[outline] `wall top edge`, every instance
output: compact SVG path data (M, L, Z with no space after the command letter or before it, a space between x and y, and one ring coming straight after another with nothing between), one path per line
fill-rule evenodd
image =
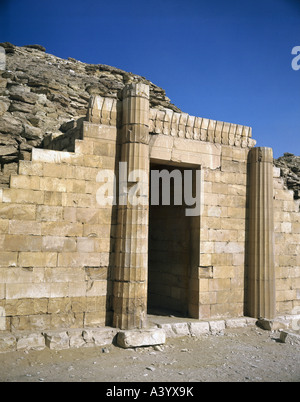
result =
M174 112L173 110L164 108L158 109L150 108L150 121L149 125L150 129L150 133L157 134L162 134L191 139L226 145L236 146L244 148L251 148L255 146L256 141L252 139L252 129L251 127L204 118L192 116L186 113L182 113Z
M167 108L150 108L149 119L149 132L153 134L159 134L170 135L174 137L179 137L216 143L246 148L251 148L255 146L256 141L252 139L252 128L247 126L189 115L188 113L179 113ZM91 97L87 116L87 120L94 123L102 124L115 125L119 126L121 120L120 116L122 113L122 102L115 99L101 97L99 94ZM142 98L144 95L145 85L143 84L141 88L136 86L134 89L135 95L139 93ZM132 92L131 87L126 90Z

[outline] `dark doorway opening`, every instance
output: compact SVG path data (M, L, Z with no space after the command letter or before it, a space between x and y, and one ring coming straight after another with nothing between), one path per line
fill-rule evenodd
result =
M199 294L197 290L198 273L200 225L200 216L186 216L186 209L190 208L184 203L184 170L188 169L192 171L195 183L195 168L186 168L157 164L151 164L150 169L151 176L156 171L166 170L170 173L178 171L170 181L170 205L163 205L163 180L159 184L159 205L151 205L152 194L150 192L148 267L148 314L171 315L198 318ZM182 201L181 205L176 205L174 198L174 191L180 194L181 185ZM178 180L180 172L183 181Z

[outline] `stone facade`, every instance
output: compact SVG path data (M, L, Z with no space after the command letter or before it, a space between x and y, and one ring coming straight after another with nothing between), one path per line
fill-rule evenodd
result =
M126 84L118 100L94 95L90 101L87 116L72 124L65 134L45 141L47 149L33 148L30 159L18 161L18 172L10 175L9 187L0 190L0 331L34 331L111 326L123 329L147 328L147 313L150 309L169 312L201 320L249 316L271 319L280 314L300 314L300 225L299 200L294 200L293 191L286 190L278 168L273 168L272 151L268 148L256 148L250 128L191 116L167 108L153 109L149 102L149 86L140 82ZM102 205L98 200L99 189L104 183L98 172L109 171L119 178L119 162L126 163L128 173L143 170L148 178L155 168L201 171L201 214L185 217L181 206L150 206L148 190L138 194L147 202L136 205L112 202Z

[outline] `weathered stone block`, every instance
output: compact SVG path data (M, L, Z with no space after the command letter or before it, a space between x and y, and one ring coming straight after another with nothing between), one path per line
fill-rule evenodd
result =
M201 321L197 322L192 322L188 323L189 328L191 336L200 336L206 334L208 334L210 331L209 322Z
M187 323L183 323L179 322L181 323L166 323L158 324L159 328L161 328L165 333L167 337L175 337L188 336L190 333L189 327Z
M85 328L83 331L83 338L86 343L86 346L101 346L105 345L110 344L112 343L117 333L117 330L112 328Z
M6 332L4 333L0 333L0 353L2 353L14 351L16 350L16 344L17 346L16 338L13 334Z
M19 284L32 283L39 283L43 281L44 279L44 269L42 268L37 268L35 269L31 267L27 267L22 269L14 267L9 267L7 268L2 268L1 271L1 279L0 281L4 282L8 284L19 283Z
M71 300L70 301L72 310L74 313L83 313L87 311L88 311L87 297L72 297L67 299Z
M0 267L16 267L17 265L17 252L0 252Z
M237 328L246 327L247 325L247 323L246 318L242 317L238 317L240 318L234 318L225 320L225 324L226 328Z
M203 305L208 305L215 304L217 299L217 294L219 294L219 292L202 292L204 293L200 293L199 300L200 304Z
M93 281L91 284L89 289L87 289L87 293L86 291L87 296L106 296L107 292L107 281L105 280L101 280L97 281Z
M24 284L14 283L8 283L6 286L6 296L8 300L11 299L34 298L39 298L50 297L51 293L51 284L41 283L27 283L25 287Z
M20 175L31 176L38 176L43 175L43 163L34 162L30 161L25 161L21 160L20 162L19 160L19 167L18 172Z
M57 253L47 252L20 252L19 255L19 261L18 259L19 266L24 267L56 267L57 263Z
M93 151L94 141L90 140L88 138L83 141L81 140L75 140L75 153L82 154L92 155L94 153Z
M48 302L48 307L47 311L50 315L51 314L68 313L72 311L70 298L50 298Z
M86 342L83 337L83 329L71 329L67 331L69 337L70 347L71 348L78 348L82 347L86 345Z
M106 318L106 310L103 308L99 307L99 309L95 311L91 312L86 312L84 316L84 327L101 327L105 326Z
M87 292L87 283L82 281L80 282L69 282L68 287L67 293L69 297L85 297Z
M245 317L247 325L248 326L255 326L257 322L257 319L255 318L249 317Z
M39 190L40 188L40 178L37 176L29 176L19 175L13 176L13 174L10 178L10 187L13 188L20 189L24 189Z
M242 253L245 251L244 247L244 243L240 242L215 242L215 253L230 253L234 254L237 253Z
M20 189L10 188L8 189L3 189L3 202L6 203L28 204L43 204L44 200L44 193L45 192L36 190Z
M85 274L84 269L80 267L76 268L77 267L71 268L67 267L59 267L53 268L51 267L47 268L47 266L44 270L44 279L46 282L50 282L54 284L54 288L55 287L57 282L66 283L80 283L80 282L84 283L85 281Z
M280 338L281 342L290 344L295 346L299 348L300 344L300 334L295 333L288 331L281 331L280 336Z
M76 313L70 312L72 313L66 313L51 315L51 322L50 320L51 325L50 328L59 330L61 328L82 328L84 325L83 321L84 321L83 313Z
M83 134L84 138L88 138L108 140L116 140L117 132L116 127L104 125L95 124L88 122L84 122L83 125Z
M86 297L86 312L95 312L99 310L99 309L103 309L103 311L105 311L105 307L107 302L107 300L106 296L101 296L99 297Z
M0 283L0 300L1 300L5 298L5 290L6 292L5 284ZM0 319L1 321L1 317Z
M68 349L70 344L69 343L69 337L67 332L65 331L46 331L48 332L44 332L45 342L46 345L49 349L54 350L59 350Z
M45 337L40 333L35 332L21 331L23 332L18 332L14 334L16 336L17 344L17 350L43 350L45 347Z
M54 221L61 221L63 218L63 207L53 206L46 206L42 205L44 206L37 206L36 215L37 222L38 221L47 221L45 222Z
M57 206L62 206L63 204L62 195L64 194L60 192L50 191L45 191L44 194L44 205Z
M225 330L225 321L223 320L217 320L215 321L209 321L210 329L211 333L214 335L215 335Z
M39 236L31 236L21 235L15 234L17 235L5 235L2 245L4 250L9 251L40 251L42 246L42 238Z
M259 327L265 330L273 331L275 330L284 329L288 327L288 322L279 318L271 319L260 318L259 320L258 318L257 324Z
M166 335L163 329L155 328L156 329L134 330L120 331L117 336L117 343L120 347L127 348L132 348L146 346L150 346L164 344L166 340Z
M8 219L23 220L30 221L35 220L35 216L36 206L34 205L30 205L26 204L22 205L18 204L0 204L0 219ZM1 189L0 194L2 190L3 189Z
M86 193L86 182L85 180L67 179L66 182L66 186L67 192L76 193Z
M221 279L210 279L209 284L209 291L217 291L230 290L231 286L231 283L229 278L223 278Z
M75 205L79 205L84 208L93 208L97 206L97 200L95 196L91 196L91 194L86 193L88 194L82 193L84 194L76 193L61 193L62 197L62 205L65 207L72 207Z
M67 282L49 282L50 286L50 297L53 298L68 297L69 295L69 285L71 285Z
M53 252L75 252L77 246L76 242L76 238L55 236L43 236L45 237L41 237L42 241L42 243L41 247L42 251Z
M17 220L10 220L9 223L9 234L31 235L33 235L37 236L41 234L41 225L40 223L35 221Z
M71 164L77 162L80 164L81 157L80 155L76 155L69 152L64 152L52 150L33 148L32 153L32 161L34 162L38 162L51 163L56 164L67 163Z
M41 229L42 235L49 236L64 236L68 237L75 236L82 236L83 225L80 223L57 222L42 222L41 227Z
M95 250L94 242L94 238L84 237L80 238L79 236L77 239L77 251L81 253L92 252L96 251Z
M46 191L66 192L67 190L67 183L66 179L50 177L41 177L40 182L40 189Z
M60 253L58 256L58 266L67 267L81 267L85 266L96 267L101 266L100 263L100 255L97 253Z

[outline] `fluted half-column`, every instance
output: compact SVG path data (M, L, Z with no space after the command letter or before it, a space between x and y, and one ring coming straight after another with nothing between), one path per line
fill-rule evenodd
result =
M271 148L261 147L250 149L249 156L249 222L248 245L248 291L247 312L251 317L271 319L275 317L276 310L275 285L274 250L274 220L273 197L273 153Z
M114 312L113 319L113 325L118 328L125 329L142 328L146 326L147 318L147 290L148 268L148 217L149 211L148 196L149 160L149 86L141 83L133 83L126 86L123 91L123 102L121 137L121 167L126 167L127 171L122 171L119 178L121 183L120 192L120 203L118 211L118 223L116 247L116 260L114 277L113 308ZM128 180L128 185L123 188L121 184Z

